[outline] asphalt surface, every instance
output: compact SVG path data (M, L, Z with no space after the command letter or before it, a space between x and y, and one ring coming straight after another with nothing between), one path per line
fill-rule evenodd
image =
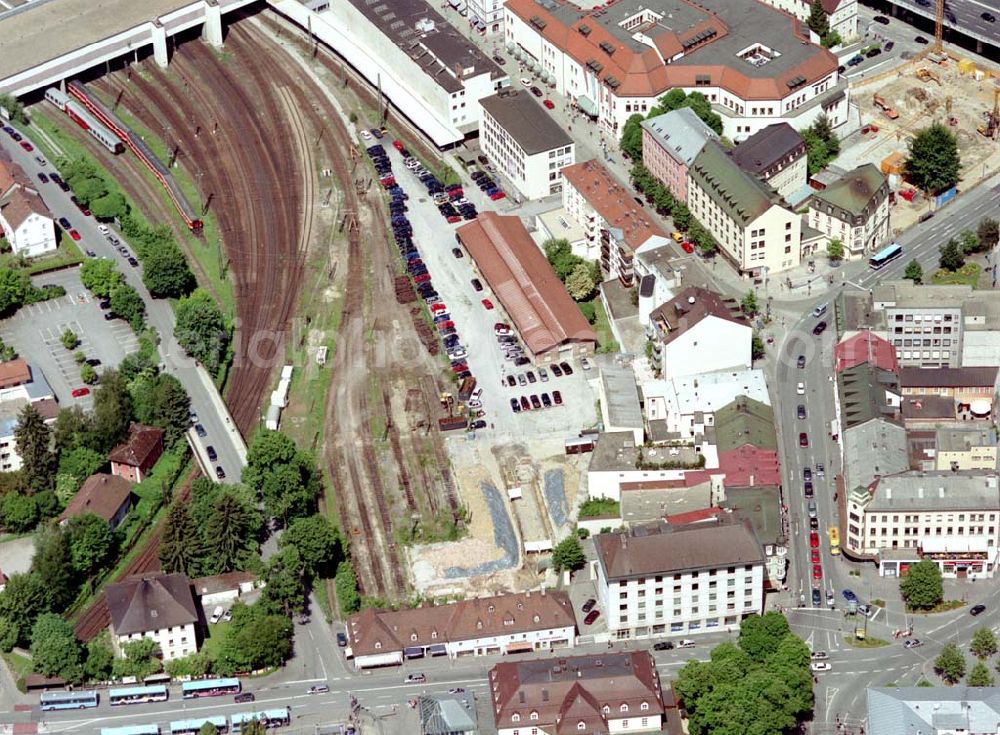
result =
M1000 44L1000 10L996 2L985 0L945 0L945 26L995 45ZM891 0L892 5L928 19L933 23L937 6L935 0ZM998 19L994 22L989 22L981 16L986 11Z
M239 482L247 451L243 440L233 424L224 403L206 372L195 364L176 343L173 337L175 321L170 301L153 299L141 280L141 269L131 267L99 230L95 219L83 215L70 200L70 193L64 192L54 183L40 184L36 175L42 171L50 173L56 170L50 161L44 167L35 160L42 153L36 144L30 154L5 133L0 132L0 147L10 155L14 162L20 165L35 184L55 219L66 217L81 236L78 246L82 252L90 248L99 257L114 260L128 283L138 290L146 305L148 323L157 330L161 340L159 351L166 371L179 379L190 397L192 407L208 435L203 439L197 437L192 429L189 434L210 476L214 478L214 465L222 466L226 474L225 482ZM219 455L216 463L209 462L204 450L207 445L213 445ZM63 403L67 402L71 396L58 396ZM127 241L118 233L123 245L129 246ZM134 254L134 248L128 248Z

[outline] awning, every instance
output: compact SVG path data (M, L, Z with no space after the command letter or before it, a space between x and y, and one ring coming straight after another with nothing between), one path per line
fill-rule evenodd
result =
M447 655L447 650L445 644L433 644L427 648L429 655L434 656L438 656Z
M582 94L581 96L577 97L576 104L584 113L592 117L597 117L598 113L596 104L588 97Z
M533 644L526 642L516 642L508 645L506 649L506 653L510 654L530 652L534 650Z
M424 647L405 647L403 651L404 657L408 659L419 658L424 657Z

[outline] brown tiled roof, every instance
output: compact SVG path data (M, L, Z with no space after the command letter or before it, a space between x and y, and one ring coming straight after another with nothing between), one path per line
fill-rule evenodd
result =
M901 368L899 372L901 388L920 388L924 387L943 388L961 388L968 387L972 388L992 386L996 383L998 367L971 367L926 369L917 367L911 367Z
M131 483L120 477L102 473L97 473L89 477L80 489L72 498L58 519L63 520L86 513L92 513L110 522L122 505L131 495Z
M7 388L27 383L31 381L31 373L28 364L22 359L18 358L10 361L0 363L0 388Z
M425 646L472 639L575 626L575 619L568 595L560 590L505 595L461 601L457 603L391 611L367 609L349 617L347 624L347 633L355 656L398 651L410 646Z
M504 216L484 211L477 219L457 229L456 234L474 259L479 270L508 314L530 350L536 355L568 343L596 342L596 334L570 296L543 254L517 216Z
M915 394L904 396L902 403L902 416L904 420L923 420L927 421L940 420L956 420L956 403L954 398L950 397L931 394Z
M658 716L664 713L661 686L654 662L648 651L621 652L498 663L489 673L489 686L492 693L495 724L498 730L529 726L556 733L606 733L609 726L602 709L608 707L608 719ZM579 729L579 722L584 722L584 730ZM537 718L532 720L532 713L537 713Z
M32 405L44 420L51 420L57 417L60 409L56 400L49 398L33 401Z
M17 165L4 156L0 154L0 196L13 186L16 180L14 174L14 168Z
M759 543L748 524L726 522L710 525L704 523L682 526L669 526L662 524L634 528L631 532L620 532L600 534L595 537L595 546L598 559L608 580L617 580L649 575L664 574L753 563L763 563L764 556Z
M106 601L115 634L121 636L196 623L198 616L189 580L184 574L174 573L129 579L121 583L109 584L106 590Z
M37 214L47 217L51 217L49 210L39 195L20 187L16 187L5 196L5 199L0 204L0 213L9 224L15 229L33 214Z
M669 301L654 309L650 316L650 320L659 327L662 341L667 344L678 338L707 317L712 316L749 327L749 323L734 303L725 301L718 293L696 286L692 286L685 289Z
M596 159L570 165L561 170L565 180L577 190L611 227L622 230L622 241L635 251L654 236L667 237L666 232L648 216L645 210L633 200L631 189L619 182L609 169Z
M805 155L806 149L805 142L799 133L787 123L782 122L767 126L751 136L735 148L732 152L733 159L741 169L757 176L764 174L778 163L794 153Z
M113 449L109 455L110 461L135 467L140 467L162 439L162 430L148 426L133 424L130 428L129 436L126 441Z

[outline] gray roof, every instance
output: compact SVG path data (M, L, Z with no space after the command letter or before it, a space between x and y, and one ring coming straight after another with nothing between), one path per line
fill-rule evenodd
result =
M938 451L968 451L974 447L982 447L995 446L997 442L997 433L993 428L959 427L939 428L936 433L936 447Z
M198 615L189 580L184 574L174 573L130 579L121 583L109 584L106 590L106 601L115 634L121 636L198 623Z
M908 444L905 429L898 424L880 419L871 419L865 423L844 431L845 485L849 490L861 487L867 487L876 477L903 472L909 468Z
M885 281L875 286L873 292L873 299L876 304L888 304L887 308L960 308L973 292L972 287L967 285L917 285L909 280L897 280L893 281Z
M478 732L475 704L470 692L452 695L448 694L426 695L421 696L418 701L421 735L454 735L458 733L473 733Z
M601 368L600 375L603 393L606 400L605 410L608 416L609 424L616 428L643 428L643 418L639 398L639 394L635 375L630 367L610 366Z
M837 385L841 402L841 422L844 430L863 424L874 418L900 420L900 407L890 404L890 396L900 396L900 382L893 373L873 367L870 363L865 362L845 369L837 376Z
M899 383L903 388L921 388L925 387L944 388L959 388L991 386L995 385L999 368L995 366L943 368L932 369L916 368L900 368Z
M826 189L813 194L810 206L817 209L824 209L838 218L858 226L874 213L883 200L888 199L889 189L887 179L873 163L866 163L854 169Z
M1000 687L941 687L867 688L868 731L880 735L913 735L920 732L930 735L940 730L951 730L972 733L996 732L1000 716Z
M790 156L800 157L805 154L805 143L801 135L786 122L780 122L765 127L737 146L732 152L732 158L741 169L756 176L762 176L768 173L770 169Z
M880 478L875 487L870 501L865 510L902 512L920 510L945 511L974 510L1000 510L1000 489L996 473L943 471L937 472L922 472L910 471Z
M572 144L572 140L566 132L541 105L537 103L528 91L506 88L498 93L480 100L482 106L529 156Z
M684 107L643 121L642 125L661 145L675 161L689 167L708 140L718 140L717 134L706 125L691 108Z
M781 199L771 188L740 168L719 144L713 141L708 141L693 162L689 171L690 178L724 211L744 226L754 221Z

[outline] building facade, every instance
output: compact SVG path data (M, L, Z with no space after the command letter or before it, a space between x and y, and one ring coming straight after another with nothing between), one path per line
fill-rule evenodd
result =
M524 199L540 199L562 191L563 183L561 170L575 162L575 145L572 139L532 97L528 91L506 88L497 93L480 101L483 111L480 127L480 145L483 152L497 170L510 180Z
M887 179L874 164L868 163L855 169L827 188L812 195L809 201L808 219L810 226L824 233L829 240L838 239L844 244L844 259L851 260L868 256L878 251L890 238L889 188Z
M503 10L504 0L466 0L468 4L468 18L471 25L482 34L489 36L502 32L504 11Z
M875 286L872 304L873 309L883 315L887 339L894 345L900 367L959 367L962 351L963 327L963 305L973 290L968 286L916 285L909 281L888 281Z
M198 625L198 611L188 578L181 573L146 576L108 585L105 595L111 620L110 627L112 644L117 656L123 656L123 646L128 642L148 638L157 643L162 660L168 661L195 653L199 648Z
M14 254L26 257L35 257L56 251L57 245L56 233L54 221L46 205L36 191L18 185L0 199L0 226Z
M830 30L837 33L845 43L856 40L859 34L859 25L857 0L822 0L823 9L827 13ZM798 19L804 24L810 15L812 4L809 0L762 0L769 5L789 13Z
M680 526L660 525L636 528L628 532L600 534L594 538L597 560L593 563L599 602L605 613L610 637L618 640L670 634L677 635L738 629L741 620L748 616L762 613L766 557L748 523L728 522L721 519Z
M718 140L718 136L689 108L681 108L646 120L642 123L643 149L643 164L656 179L668 188L675 199L681 202L687 202L687 175L690 165L708 140Z
M770 125L756 132L732 151L733 159L741 169L767 184L783 197L788 196L807 185L807 151L805 141L798 132L785 122Z
M798 265L801 259L801 217L785 207L783 200L769 187L738 167L718 144L709 141L695 159L689 172L689 189L688 206L692 214L708 231L719 245L720 254L734 266L739 273L749 277L760 277L766 274L776 274Z
M997 434L995 429L987 428L972 428L961 426L938 428L935 438L935 469L942 471L996 471L998 455Z

